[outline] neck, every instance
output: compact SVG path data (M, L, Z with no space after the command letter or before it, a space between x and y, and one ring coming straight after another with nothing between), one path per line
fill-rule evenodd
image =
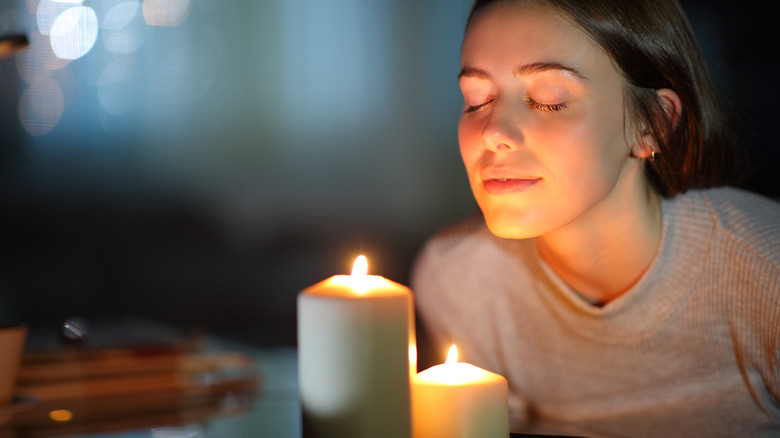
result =
M634 178L624 178L624 183L619 183L607 198L575 221L555 231L536 238L536 243L543 258L565 282L591 303L603 305L626 292L635 284L652 263L660 243L662 226L659 197L646 181L637 165L634 170Z

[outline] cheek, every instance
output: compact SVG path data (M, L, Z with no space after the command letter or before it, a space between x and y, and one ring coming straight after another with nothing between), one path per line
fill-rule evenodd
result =
M553 174L563 188L572 193L577 193L584 198L591 196L598 197L609 191L619 176L622 168L629 156L629 151L624 138L622 119L605 114L603 118L586 120L570 125L565 130L548 130L549 135L556 137L545 143L549 146L544 152L547 156L547 163L557 163Z
M473 165L479 158L481 151L481 146L479 133L477 128L473 122L466 122L462 117L458 126L458 139L461 157L468 171L470 172Z
M541 150L557 157L576 168L590 169L601 171L613 165L617 160L628 152L628 147L625 141L622 113L615 111L605 111L591 108L586 111L570 112L555 120L555 125L543 126L539 131L547 147Z

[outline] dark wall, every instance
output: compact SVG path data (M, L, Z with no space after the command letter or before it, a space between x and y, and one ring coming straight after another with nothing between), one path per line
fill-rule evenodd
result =
M716 0L712 1L696 0L683 0L682 4L688 13L703 50L714 80L732 111L746 148L749 153L750 165L744 187L776 198L780 197L780 178L774 169L780 162L780 134L777 129L777 122L780 111L776 104L780 98L780 89L772 85L780 65L780 35L772 30L780 23L780 18L767 10L766 4L752 1Z

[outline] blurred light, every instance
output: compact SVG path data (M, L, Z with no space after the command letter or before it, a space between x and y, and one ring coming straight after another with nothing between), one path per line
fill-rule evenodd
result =
M63 95L58 85L53 79L50 78L34 83L23 92L19 104L19 115L21 123L27 132L34 136L39 136L45 134L55 127L60 119L64 108Z
M177 26L183 22L187 17L191 8L191 0L143 0L143 15L145 20L148 25L165 26Z
M49 416L53 421L60 422L65 422L69 421L74 417L71 411L63 409L58 410L53 410L49 412Z
M98 98L102 109L107 113L114 116L122 115L130 111L139 101L139 94L136 89L128 85L126 80L129 75L129 63L121 60L117 60L105 67L98 80L97 88Z
M139 7L139 2L135 0L121 2L109 10L101 22L101 37L104 45L109 52L119 54L127 54L135 52L144 40L147 32L147 28L141 19L138 13Z
M56 2L52 0L42 0L37 5L35 12L37 26L41 34L45 35L49 35L54 22L61 13L72 7L66 4Z
M83 2L83 0L53 0L53 1L58 3L77 4L82 4Z
M41 0L26 0L27 9L29 13L34 15L36 12L38 7Z
M128 25L136 15L138 8L138 0L130 0L118 4L111 8L105 16L100 28L114 30L120 30Z
M115 82L126 81L130 76L132 71L135 66L135 61L134 57L123 56L125 57L117 57L111 62L104 67L97 82L99 84L106 81Z
M76 95L76 85L77 81L76 76L72 68L65 68L53 72L51 77L58 84L63 97L64 108L68 108Z
M50 76L53 71L60 69L68 65L70 61L57 58L52 50L49 38L34 30L29 36L30 41L28 49L21 52L16 56L16 64L17 70L22 80L28 84L32 84Z
M63 59L78 59L87 53L93 46L97 38L98 30L98 26L97 17L93 9L81 6L68 9L60 14L52 25L50 35L52 48L56 56Z

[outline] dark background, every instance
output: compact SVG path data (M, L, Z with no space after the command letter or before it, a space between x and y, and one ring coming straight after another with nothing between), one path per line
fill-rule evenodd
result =
M42 67L47 40L39 34L34 1L0 2L0 35L25 33L31 36L31 48L0 63L0 319L24 321L32 325L53 325L72 315L93 319L131 315L220 334L262 345L293 345L295 341L295 298L300 290L333 274L348 273L355 256L365 253L372 272L405 284L417 250L431 232L475 209L458 154L456 128L461 102L456 80L463 26L470 2L465 0L346 0L323 6L318 0L225 2L193 0L183 21L171 26L146 26L140 10L122 28L101 28L92 50L64 66ZM780 197L778 137L780 49L777 16L746 1L684 1L716 82L733 110L754 164L744 187L774 197ZM84 1L102 24L119 1ZM32 79L29 70L48 72Z

